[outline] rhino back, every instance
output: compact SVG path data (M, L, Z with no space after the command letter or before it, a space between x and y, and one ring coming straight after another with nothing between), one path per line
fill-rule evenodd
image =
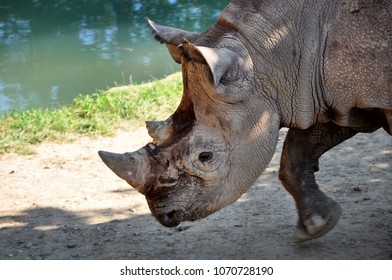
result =
M278 101L281 112L283 126L296 127L304 129L318 122L335 121L338 125L375 128L383 126L388 132L392 132L392 96L391 92L392 66L391 40L392 36L392 1L384 0L302 0L292 1L268 0L264 1L250 0L233 0L222 13L218 23L229 27L241 35L253 53L260 87L265 95Z
M366 114L371 108L378 116L387 132L392 132L392 1L380 0L357 0L353 1L342 1L332 27L325 56L325 83L328 91L327 104L335 110L335 121L342 125L350 125L353 121L353 108L359 109L366 109Z

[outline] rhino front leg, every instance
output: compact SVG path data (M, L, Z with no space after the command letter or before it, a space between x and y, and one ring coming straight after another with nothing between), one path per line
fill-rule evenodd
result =
M316 181L314 173L318 171L318 160L321 155L333 147L355 135L356 131L346 127L340 127L333 123L317 124L305 130L290 128L285 140L281 158L279 177L287 191L292 195L295 200L298 211L299 220L294 235L293 241L297 243L316 238L322 236L333 228L336 224L341 214L341 209L339 204L324 194L319 188Z

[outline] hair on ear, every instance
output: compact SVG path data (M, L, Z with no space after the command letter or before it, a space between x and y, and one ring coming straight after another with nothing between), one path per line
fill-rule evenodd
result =
M194 41L199 35L199 33L187 31L171 27L163 26L164 25L159 25L147 18L148 23L151 29L155 39L162 44L166 44L167 47L170 53L173 58L177 63L181 63L181 55L180 50L176 47L181 44L182 44L184 39L190 41Z
M201 63L207 64L207 63L202 54L195 45L191 44L187 39L184 39L182 45L181 43L178 47L182 54L186 59Z

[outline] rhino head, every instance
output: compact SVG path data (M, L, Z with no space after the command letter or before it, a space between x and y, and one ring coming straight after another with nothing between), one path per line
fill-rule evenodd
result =
M100 151L99 155L111 170L145 196L151 211L158 221L164 226L173 227L186 220L190 221L202 218L234 202L247 190L263 171L273 156L278 138L279 124L279 114L273 103L263 99L262 86L257 83L257 70L254 63L252 50L245 45L232 29L218 23L202 34L194 33L173 28L161 26L149 21L157 40L166 45L174 60L182 65L183 85L183 96L178 108L168 119L161 121L147 121L146 125L153 142L132 153L116 154Z

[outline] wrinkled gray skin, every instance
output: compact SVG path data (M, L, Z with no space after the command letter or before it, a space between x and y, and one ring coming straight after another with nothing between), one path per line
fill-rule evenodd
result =
M161 224L172 228L183 221L200 219L236 201L260 175L273 156L281 127L290 127L284 145L279 176L284 186L295 199L299 218L294 237L296 243L321 236L333 228L339 219L341 212L339 205L318 188L314 174L318 169L318 160L323 153L359 132L372 132L382 127L390 134L392 130L392 1L370 0L357 1L307 0L271 0L267 1L234 0L223 11L216 24L200 34L162 26L149 22L158 40L166 44L174 60L182 65L184 90L181 103L172 116L161 122L147 122L147 128L154 141L135 152L121 155L100 151L101 158L113 171L144 195L153 214Z

